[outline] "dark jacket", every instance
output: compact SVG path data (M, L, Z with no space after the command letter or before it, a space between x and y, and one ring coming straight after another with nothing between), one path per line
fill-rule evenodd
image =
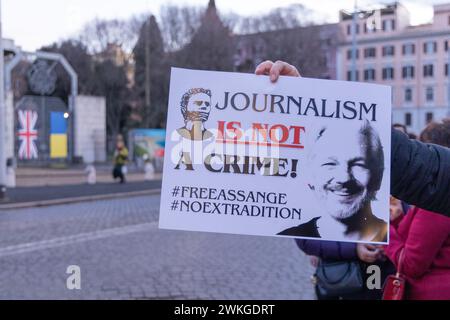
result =
M430 144L425 144L415 140L411 140L403 133L392 128L391 170L391 194L395 197L408 203L430 211L450 216L450 149L441 146Z
M359 260L357 256L356 247L356 243L326 241L295 239L297 245L305 254L319 257L324 260L330 262L336 261L351 260Z

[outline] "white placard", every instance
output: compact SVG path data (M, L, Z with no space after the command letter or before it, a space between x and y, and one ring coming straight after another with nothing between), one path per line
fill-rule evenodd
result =
M391 87L362 83L301 78L282 77L274 85L267 77L248 74L202 71L173 68L171 75L166 144L159 227L166 229L299 238L371 243L387 243L389 218L391 124Z

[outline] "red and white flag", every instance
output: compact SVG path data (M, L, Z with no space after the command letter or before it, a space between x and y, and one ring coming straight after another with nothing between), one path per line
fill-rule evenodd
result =
M38 137L38 133L35 127L38 119L38 115L37 112L28 110L19 110L18 115L20 126L20 128L18 132L18 136L20 141L20 145L19 149L18 154L19 159L24 159L29 160L34 159L38 159L38 149L36 143Z

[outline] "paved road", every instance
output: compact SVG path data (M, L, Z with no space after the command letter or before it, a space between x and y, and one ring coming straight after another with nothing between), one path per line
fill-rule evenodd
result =
M15 210L0 212L0 299L312 299L313 295L309 279L311 270L304 255L300 253L292 240L261 237L253 237L160 230L157 228L159 196L140 197L73 204L69 205ZM69 265L78 265L81 269L81 290L70 291L66 287L66 270Z
M2 204L13 204L17 203L41 201L72 198L81 197L126 193L138 191L160 189L161 187L161 180L156 180L154 181L150 181L130 182L125 184L113 183L98 183L94 185L83 184L71 185L49 186L22 187L7 189L7 197L6 201L0 203L0 208Z

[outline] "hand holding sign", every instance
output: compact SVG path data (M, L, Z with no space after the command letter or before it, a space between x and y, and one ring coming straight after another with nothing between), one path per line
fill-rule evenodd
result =
M272 82L276 82L281 74L281 76L301 77L300 73L295 67L291 65L286 62L282 61L273 62L268 60L257 66L255 73L257 75L269 75Z

